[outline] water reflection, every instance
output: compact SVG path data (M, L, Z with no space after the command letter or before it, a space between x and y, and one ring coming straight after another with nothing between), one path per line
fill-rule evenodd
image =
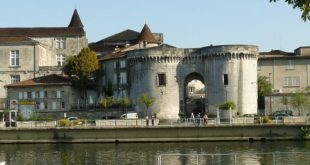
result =
M167 164L185 165L197 163L197 157L194 155L188 155L182 156L178 155L174 156L166 156L161 154L212 154L235 153L239 153L236 158L238 162L238 164L245 165L252 164L250 165L272 164L272 155L264 155L250 154L252 153L275 152L309 152L310 142L256 142L252 143L244 142L222 142L188 143L132 143L110 144L95 143L87 144L19 144L0 144L0 162L5 160L9 164L49 165L60 164L68 165L91 164L89 165L114 164L134 165L139 164L157 164L158 155L162 155L162 165ZM232 164L235 159L234 155L228 155L208 156L202 155L198 157L199 164ZM296 161L303 164L310 164L310 155L304 155L300 154L294 155L276 154L276 159L279 163L277 164L288 164L296 164Z

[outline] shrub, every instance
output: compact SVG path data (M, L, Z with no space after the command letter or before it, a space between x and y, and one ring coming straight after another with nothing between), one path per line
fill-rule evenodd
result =
M229 110L230 107L232 111L233 110L236 108L236 104L234 102L230 101L227 102L223 104L220 104L219 107L219 109L224 110Z
M63 127L69 127L70 125L70 121L66 119L61 119L60 122L60 126Z
M301 131L303 138L309 138L310 136L310 127L301 127Z
M262 117L263 123L268 123L270 120L268 116L264 116Z

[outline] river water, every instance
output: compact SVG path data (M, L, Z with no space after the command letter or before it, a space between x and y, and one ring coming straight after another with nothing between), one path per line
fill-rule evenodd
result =
M169 154L219 154L236 153L236 160L237 164L246 165L267 165L273 163L272 154L261 155L256 153L264 153L275 152L275 156L276 164L280 165L284 164L295 165L305 165L310 164L310 154L305 152L310 151L310 141L301 142L291 141L269 141L265 142L255 142L251 143L247 142L197 142L163 143L121 143L117 144L111 143L87 143L65 144L0 144L0 162L4 161L10 165L98 165L104 164L127 165L154 165L158 164L158 158L161 154L161 165L184 165L197 163L197 155L167 155ZM200 155L198 158L198 164L210 164L219 165L234 164L234 155L216 155L212 156L204 155ZM294 153L286 153L284 152L296 152ZM295 153L297 152L304 152L302 153Z

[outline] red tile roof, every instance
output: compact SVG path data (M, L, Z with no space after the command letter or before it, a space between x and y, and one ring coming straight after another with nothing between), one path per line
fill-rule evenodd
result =
M71 85L70 79L66 77L60 75L52 74L50 75L44 76L19 82L12 84L11 84L4 86L8 88L21 87L38 86L58 86L60 85L65 86Z

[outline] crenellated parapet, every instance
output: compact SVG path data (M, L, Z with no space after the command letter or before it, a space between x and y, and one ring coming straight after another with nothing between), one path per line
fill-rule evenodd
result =
M142 62L166 63L175 63L192 62L203 61L209 58L221 58L230 60L231 59L250 59L258 57L258 47L250 45L228 45L210 46L197 49L186 49L170 47L166 45L162 45L157 47L147 49L130 51L127 55L127 59L129 63Z

